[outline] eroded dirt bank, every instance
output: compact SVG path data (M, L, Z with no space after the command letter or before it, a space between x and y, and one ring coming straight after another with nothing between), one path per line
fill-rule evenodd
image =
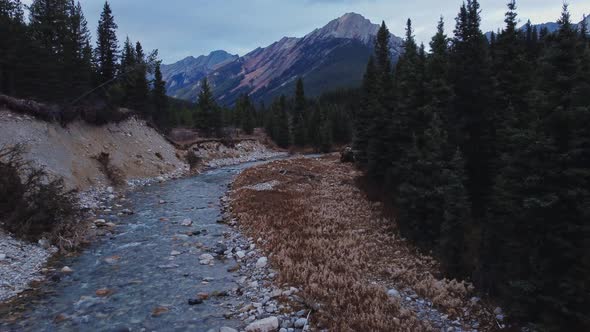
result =
M312 312L310 317L313 328L335 331L463 331L492 330L494 325L493 315L474 294L470 284L438 278L439 269L435 259L417 252L411 245L398 235L394 222L383 218L380 203L371 203L356 185L354 180L361 175L350 165L340 163L336 157L315 159L296 159L277 161L246 170L234 182L230 196L230 212L237 220L237 227L268 255L269 263L278 273L276 281L279 287L295 286L299 288L302 301Z
M69 188L83 190L94 186L106 185L110 182L96 158L103 153L108 154L112 166L119 170L124 180L159 176L185 168L185 163L178 158L176 149L154 129L147 126L144 121L133 118L120 123L101 126L90 125L82 122L75 122L63 127L56 123L42 121L29 116L0 109L0 144L25 144L28 150L27 157L40 166L44 166L50 173L64 178Z

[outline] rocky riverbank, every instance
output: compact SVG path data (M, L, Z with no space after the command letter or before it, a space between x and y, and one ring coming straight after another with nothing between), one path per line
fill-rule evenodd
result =
M308 331L311 312L300 295L301 289L287 285L278 286L276 281L278 274L269 264L269 259L258 246L265 241L261 238L255 239L245 237L239 230L237 220L232 216L229 206L229 197L225 196L221 199L224 213L221 221L232 227L231 231L224 234L226 238L220 243L219 254L223 249L223 254L226 259L233 259L237 263L228 270L235 273L238 287L233 290L231 295L238 299L238 305L231 307L228 316L239 319L243 322L243 330L249 332L268 331L295 332ZM266 190L262 186L259 190Z
M42 239L35 243L19 240L0 230L0 302L6 301L24 291L37 287L47 276L56 271L47 265L48 260L55 255L60 254L60 250L46 239ZM96 186L78 193L78 206L82 213L79 236L84 239L76 239L84 243L89 243L98 237L108 236L114 233L116 224L96 217L101 214L110 214L114 216L120 216L135 213L124 207L126 200L125 194L137 187L180 178L188 174L188 168L180 168L172 172L153 178L130 180L125 187L115 188L111 186Z
M47 261L58 249L54 247L50 247L47 243L42 241L41 244L34 244L28 243L15 239L4 232L0 231L0 302L8 299L27 289L30 283L41 282L44 277L41 271Z
M153 177L137 178L127 180L125 186L115 187L103 184L92 186L78 193L78 205L83 212L83 217L80 222L88 226L81 227L80 236L85 238L82 242L90 243L95 237L110 236L115 232L116 225L110 221L97 217L102 214L121 216L134 212L125 208L126 198L126 193L139 187L152 185L183 177L192 174L185 163L169 172ZM56 272L45 268L48 259L59 252L58 248L53 246L46 240L41 240L37 243L28 243L14 238L7 234L0 233L0 302L8 300L44 280L45 275ZM248 143L248 149L236 149L237 152L220 154L226 158L218 159L213 155L206 159L198 172L203 170L253 161L270 159L285 156L285 153L269 150L256 143Z

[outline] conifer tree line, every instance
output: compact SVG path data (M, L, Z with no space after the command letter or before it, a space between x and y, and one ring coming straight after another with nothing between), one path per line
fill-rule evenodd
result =
M395 66L391 64L388 48L389 31L382 25L377 37L374 56L368 62L363 84L360 107L355 113L353 146L356 161L373 181L383 184L398 212L397 218L402 234L424 249L437 253L448 276L472 280L482 291L501 300L516 318L537 323L541 330L590 330L590 137L590 46L586 24L573 24L566 4L561 14L558 31L550 33L545 29L539 30L529 22L519 30L516 1L509 1L503 29L488 40L480 29L480 3L476 0L468 0L460 7L452 37L446 34L443 18L439 22L428 51L415 41L411 21L407 21L403 55Z
M34 0L28 8L28 20L25 19L25 8L19 0L0 0L0 93L17 97L58 104L64 108L91 104L106 103L111 107L126 107L134 110L147 118L163 124L168 116L167 99L157 57L157 51L147 53L139 42L132 43L128 38L121 49L117 37L117 25L109 3L105 2L96 33L96 43L93 45L90 31L80 3L72 0ZM98 122L109 121L109 112L105 110L94 115Z
M262 106L259 111L265 131L277 145L283 148L291 147L302 148L311 148L315 151L322 152L330 152L334 146L348 144L352 139L352 113L358 102L358 94L356 90L344 90L325 93L319 97L310 99L305 96L304 80L300 77L296 83L296 87L293 98L282 96L275 99L268 109Z

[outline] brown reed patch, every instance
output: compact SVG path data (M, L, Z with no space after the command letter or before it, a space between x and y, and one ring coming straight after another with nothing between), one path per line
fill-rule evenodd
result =
M473 289L469 284L437 278L438 264L433 258L419 253L408 243L397 235L395 224L383 218L381 204L369 202L364 193L355 185L355 179L362 175L349 164L343 164L332 156L327 158L313 159L300 158L273 162L246 170L235 181L232 188L230 210L239 222L242 231L248 236L259 240L258 245L268 253L272 265L279 273L278 283L302 287L302 297L307 305L315 310L312 316L314 325L334 331L427 331L432 329L427 322L418 320L414 312L402 307L398 301L387 296L387 286L394 286L398 289L410 288L422 297L428 299L449 315L457 317L465 314L465 308L473 312L472 303L467 299ZM256 191L245 187L271 181L279 182L272 190Z

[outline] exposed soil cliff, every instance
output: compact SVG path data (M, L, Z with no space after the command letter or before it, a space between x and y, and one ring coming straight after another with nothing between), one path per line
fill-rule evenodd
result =
M179 159L176 149L155 130L147 126L145 121L132 118L117 124L110 124L103 126L95 126L80 122L74 122L64 127L56 123L41 121L30 116L13 113L4 109L0 109L0 144L11 144L24 143L28 148L27 156L35 163L46 168L52 174L63 177L69 188L83 190L93 186L110 184L103 167L97 159L101 154L107 154L111 168L118 170L124 180L157 176L173 172L186 167L185 163Z

